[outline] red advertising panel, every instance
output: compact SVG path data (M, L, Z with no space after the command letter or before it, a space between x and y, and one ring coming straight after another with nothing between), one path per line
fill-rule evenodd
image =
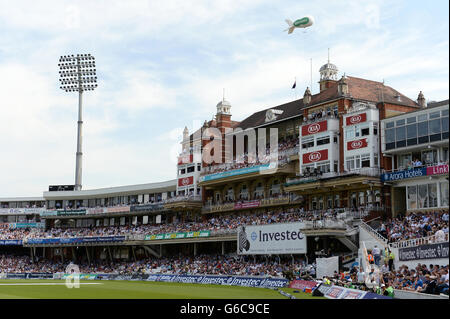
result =
M302 136L305 136L314 134L328 130L327 129L327 120L323 121L307 125L303 126L302 127Z
M322 150L309 153L303 154L303 164L310 163L327 160L328 158L328 150L326 149L324 150Z
M354 115L346 118L346 125L348 126L358 124L367 121L367 114L365 113L361 113L363 114Z
M347 142L347 150L352 150L364 148L368 146L367 139L362 139L358 140L352 141Z
M251 200L253 201L239 202L235 203L234 208L235 210L242 209L257 207L261 206L260 205L260 201L258 200Z
M449 166L448 164L446 165L442 165L427 167L427 171L426 175L428 176L429 175L448 174L449 172Z
M317 285L316 282L312 281L300 280L294 280L290 283L289 288L291 288L303 290L306 288L312 289L313 288Z
M190 163L194 162L193 161L193 155L189 155L189 154L187 155L179 156L178 159L178 165Z
M178 186L181 187L193 184L193 176L189 176L191 177L187 177L178 179Z

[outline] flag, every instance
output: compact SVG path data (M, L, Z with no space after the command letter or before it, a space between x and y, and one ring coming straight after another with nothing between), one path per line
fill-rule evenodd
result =
M296 81L295 81L292 87L292 89L295 89L296 87Z

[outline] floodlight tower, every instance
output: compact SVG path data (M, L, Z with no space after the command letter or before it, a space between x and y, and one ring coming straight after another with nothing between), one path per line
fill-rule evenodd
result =
M97 79L95 65L95 58L89 54L79 54L75 55L69 55L61 56L59 61L61 89L67 92L73 92L77 91L79 94L77 134L76 170L75 175L75 190L81 190L82 186L82 123L82 95L83 91L94 90L97 86Z

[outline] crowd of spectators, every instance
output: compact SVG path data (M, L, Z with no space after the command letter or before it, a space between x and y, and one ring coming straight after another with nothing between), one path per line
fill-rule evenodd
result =
M237 169L256 166L266 164L271 162L272 158L270 152L270 147L268 144L264 153L262 154L253 154L245 153L237 156L233 163L226 163L214 165L209 166L202 169L202 174L210 174L222 172ZM299 137L289 137L281 140L278 145L278 165L282 165L286 163L289 156L297 153L299 145ZM290 150L294 150L291 155Z
M307 117L304 118L303 123L304 124L308 124L328 118L337 118L338 116L338 112L337 108L333 109L329 108L326 109L324 108L318 110L310 112Z
M420 212L415 212L405 216L399 216L395 218L389 219L381 224L377 230L379 234L388 239L388 243L396 242L404 240L421 238L435 235L435 241L443 241L448 240L449 224L449 215L448 210L436 210L438 211Z
M367 274L363 268L354 267L349 271L334 272L334 276L330 276L322 279L326 283L348 288L357 289L364 291L370 291L379 294L394 297L394 289L399 290L404 290L437 295L442 294L449 294L449 265L444 266L432 265L427 266L419 263L415 268L411 269L405 265L400 266L397 270L389 270L386 264L382 268L382 275L376 277L375 270L372 266ZM370 282L375 284L368 286L366 280L368 275Z
M227 214L213 215L207 219L203 220L191 220L179 221L172 223L127 225L117 226L77 227L54 227L46 230L36 228L31 230L25 229L5 229L0 232L0 239L48 238L100 237L105 236L144 235L152 235L181 232L204 231L227 231L236 229L240 226L245 225L258 225L276 223L283 223L312 221L318 227L324 226L325 220L337 220L340 215L337 210L306 211L302 208L291 208L289 209L281 209L264 212L250 212L238 214L234 213Z
M286 271L297 272L297 274L304 264L301 260L282 260L275 258L257 258L239 257L235 255L199 255L194 257L182 256L177 256L157 258L146 258L134 261L95 261L90 264L86 262L76 262L75 264L79 267L80 273L89 274L95 273L100 274L114 273L121 274L157 274L224 275L265 276L283 278ZM27 256L2 255L0 259L0 273L19 273L23 272L36 273L58 273L65 272L66 267L72 262L68 261L64 263L60 261L40 260L32 262L31 258Z

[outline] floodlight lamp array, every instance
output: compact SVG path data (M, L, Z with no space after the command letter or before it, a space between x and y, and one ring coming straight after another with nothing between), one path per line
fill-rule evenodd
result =
M60 75L61 89L67 92L73 92L77 91L80 92L90 90L94 90L97 86L97 80L95 64L95 58L89 54L78 54L76 55L69 55L61 56L59 61Z

